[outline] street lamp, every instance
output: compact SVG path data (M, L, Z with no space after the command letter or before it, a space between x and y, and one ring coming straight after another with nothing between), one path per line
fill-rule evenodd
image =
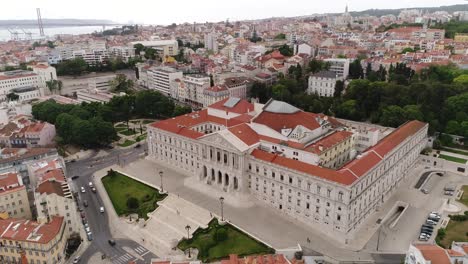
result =
M190 231L191 227L190 225L186 225L185 228L187 231L187 240L191 239L190 238ZM191 253L190 246L188 249L189 255L188 257L191 258Z
M223 207L224 201L224 197L221 196L219 199L221 208L221 221L224 221Z
M164 192L163 187L163 171L161 171L163 170L159 171L160 179L160 184L161 192Z

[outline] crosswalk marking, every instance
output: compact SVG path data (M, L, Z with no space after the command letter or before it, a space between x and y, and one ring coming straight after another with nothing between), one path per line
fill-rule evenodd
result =
M142 254L148 251L147 249L142 246L138 246L140 247L135 248L135 250L138 254Z
M115 259L111 262L113 263L122 264L127 263L134 258L133 256L127 253L127 254L121 256L117 258L113 258Z

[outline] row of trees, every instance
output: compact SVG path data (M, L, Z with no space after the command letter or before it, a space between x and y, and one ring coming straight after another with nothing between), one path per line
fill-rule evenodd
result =
M304 70L299 65L290 68L287 76L281 78L275 85L268 87L260 83L254 83L250 96L258 98L261 102L265 102L270 98L286 101L306 111L316 112L358 121L368 121L388 126L396 127L409 120L421 120L429 123L431 132L438 131L465 136L468 136L468 71L462 70L453 65L443 66L432 66L417 74L404 64L392 65L388 72L381 66L376 72L369 67L364 72L357 62L350 76L355 79L350 81L345 93L340 93L344 88L344 83L340 81L337 84L337 91L333 97L320 97L314 94L309 95L306 93L308 73L312 73L327 69L328 65L322 61L312 60Z
M115 58L107 61L103 63L99 62L92 64L87 64L85 60L81 58L77 58L64 61L61 62L56 65L55 66L57 70L57 75L61 76L64 75L70 75L77 76L82 74L86 72L103 72L114 71L125 69L133 69L137 62L142 62L141 58L137 57L133 58L130 58L127 63L120 58Z
M83 103L80 105L65 105L59 104L52 100L43 102L33 105L32 112L34 118L54 124L55 124L58 136L57 141L62 144L73 144L88 148L98 147L109 144L116 139L116 133L112 123L123 121L128 123L131 118L165 118L179 115L191 112L190 108L181 106L177 106L169 99L158 92L152 91L142 91L129 95L113 97L108 103L103 104L95 102L91 103Z

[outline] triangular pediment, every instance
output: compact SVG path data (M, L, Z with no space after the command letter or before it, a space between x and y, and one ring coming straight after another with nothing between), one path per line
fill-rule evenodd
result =
M207 135L199 139L199 140L204 142L207 145L209 145L223 149L231 151L241 152L245 149L245 144L241 142L241 141L234 137L229 132L225 130L226 131L221 131Z

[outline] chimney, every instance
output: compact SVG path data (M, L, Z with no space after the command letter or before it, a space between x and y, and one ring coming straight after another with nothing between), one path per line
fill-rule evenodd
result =
M319 151L323 151L323 146L324 145L320 144L319 144L318 148L319 146Z

